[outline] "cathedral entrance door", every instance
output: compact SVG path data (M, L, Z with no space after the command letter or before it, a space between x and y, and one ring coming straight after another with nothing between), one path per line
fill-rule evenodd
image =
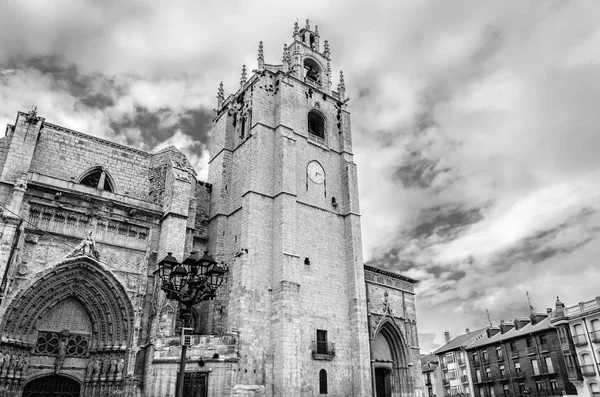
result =
M75 381L65 377L56 375L51 376L47 376L35 379L25 385L22 396L25 397L79 397L80 393L80 385Z
M391 397L391 389L389 380L390 372L387 368L375 368L375 373L376 397Z

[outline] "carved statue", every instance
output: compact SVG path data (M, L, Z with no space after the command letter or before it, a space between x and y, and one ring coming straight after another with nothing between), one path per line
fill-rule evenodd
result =
M92 232L90 231L87 236L85 240L84 240L73 249L66 257L72 257L82 255L91 257L97 260L100 260L100 255L98 250L97 250L95 242L92 237Z
M14 188L19 189L26 190L27 186L27 172L23 172L21 176L17 179L14 185Z
M20 378L24 378L26 377L29 364L29 354L22 354L19 360L19 364L17 369L19 373Z
M109 376L112 380L113 378L117 368L117 361L115 357L113 356L111 359L109 371Z
M117 380L121 380L122 379L123 371L125 366L125 362L124 358L121 358L117 364L116 377Z
M10 353L6 353L4 356L3 364L1 368L0 369L0 377L5 377L8 371L8 369L10 365L11 357Z
M102 363L102 368L101 377L102 379L106 378L109 371L110 363L110 361L108 357L105 357L105 358Z
M5 362L5 357L3 353L1 351L0 353L0 373L2 372L3 366Z
M8 367L8 371L7 375L10 379L10 377L14 377L14 374L17 366L18 360L18 356L15 354L14 353L11 357L10 366Z
M97 380L100 375L101 371L102 363L100 359L99 358L95 358L93 361L94 365L93 370L93 376L94 380Z
M94 373L94 370L96 361L94 358L90 358L86 368L86 379L91 379Z
M67 344L66 337L63 336L63 337L60 342L59 347L58 353L55 362L55 374L58 374L64 363L64 362L66 355L66 350Z

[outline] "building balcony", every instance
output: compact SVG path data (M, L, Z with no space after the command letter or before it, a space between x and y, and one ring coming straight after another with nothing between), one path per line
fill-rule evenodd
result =
M449 379L443 379L442 383L443 383L444 386L449 385L450 382Z
M594 376L596 373L595 369L593 364L586 364L580 366L581 372L583 376Z
M313 359L318 360L333 360L335 356L335 344L331 342L313 341L311 347Z
M577 335L573 335L572 339L575 346L584 346L588 344L588 342L585 334L581 334Z
M589 332L589 334L590 340L594 343L600 343L600 330L595 331Z
M472 366L478 366L480 365L480 361L478 360L473 360L472 364L474 365Z
M482 362L484 364L488 364L489 362L489 357L482 357L481 363Z
M504 361L504 355L502 354L497 357L497 361Z
M503 381L508 381L510 380L510 376L508 372L504 372L506 373L501 373L500 376L500 380Z
M535 346L531 346L531 347L526 348L526 355L533 355L537 353L537 348Z
M457 362L458 365L461 366L461 367L466 365L466 361L463 359L458 359Z
M512 359L519 358L519 352L517 351L512 351L510 354Z
M469 380L467 375L463 375L459 377L461 378L460 379L461 383L469 383Z

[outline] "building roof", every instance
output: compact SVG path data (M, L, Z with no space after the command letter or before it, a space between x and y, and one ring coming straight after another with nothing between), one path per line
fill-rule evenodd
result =
M534 333L545 331L552 329L550 325L550 317L547 317L533 325L529 323L517 330L513 328L509 330L503 334L499 332L493 336L488 338L487 335L468 346L468 349L470 349L488 345L511 339L525 336Z
M422 355L421 358L421 366L422 372L427 372L432 371L436 368L439 363L437 356L435 354L431 353L432 354Z
M444 353L460 348L465 348L469 346L478 339L486 335L486 328L482 328L477 330L457 336L448 343L444 345L434 352L435 355Z
M384 275L401 280L415 284L416 284L420 281L419 280L413 279L393 272L375 267L368 265L365 264L364 267L365 270Z

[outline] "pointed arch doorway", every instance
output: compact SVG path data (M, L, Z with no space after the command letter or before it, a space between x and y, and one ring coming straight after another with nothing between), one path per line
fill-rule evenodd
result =
M414 395L412 385L410 380L407 356L407 351L408 347L404 341L401 333L394 322L390 320L384 322L379 328L373 340L372 347L374 390L374 397L406 397Z
M38 378L31 381L26 384L23 390L22 397L79 397L80 393L80 385L75 381L64 376L56 375L51 375Z

